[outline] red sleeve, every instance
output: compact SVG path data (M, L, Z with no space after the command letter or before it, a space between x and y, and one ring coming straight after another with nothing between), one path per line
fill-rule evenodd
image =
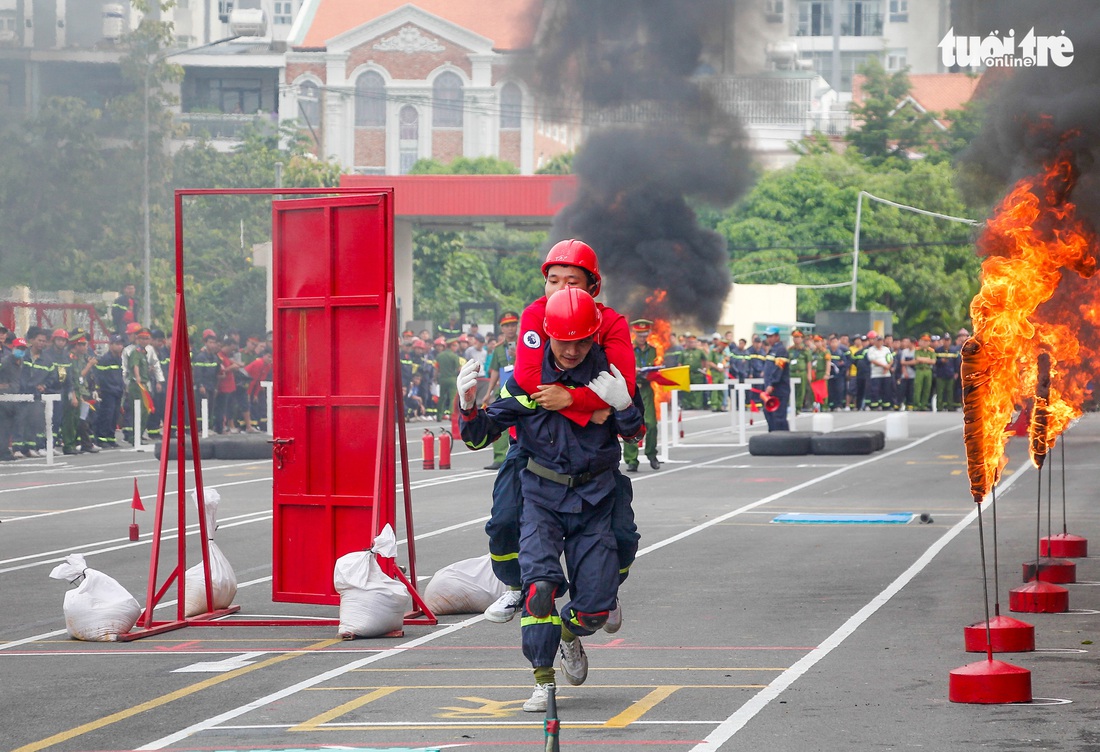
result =
M608 361L619 369L625 380L631 396L635 394L636 382L636 366L632 344L626 319L609 307L602 306L603 321L597 338L603 348ZM581 426L586 423L592 412L608 406L597 396L587 386L573 390L573 404L560 412Z
M521 314L516 351L516 360L513 377L522 390L528 394L534 393L541 382L543 355L547 340L543 327L545 315L546 298L543 296L525 308Z

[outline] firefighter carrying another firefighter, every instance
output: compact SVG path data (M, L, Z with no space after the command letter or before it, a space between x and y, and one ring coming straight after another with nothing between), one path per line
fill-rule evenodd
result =
M522 649L533 668L536 687L523 709L531 713L545 710L548 691L555 682L554 657L560 649L562 673L571 684L580 685L587 679L588 661L579 638L599 630L615 606L619 581L619 562L611 523L617 495L616 469L621 458L617 435L635 443L645 435L640 399L631 397L625 378L593 340L603 318L591 295L576 287L560 290L547 299L544 326L548 340L542 361L542 384L558 384L569 389L586 385L609 405L582 426L555 411L542 408L510 379L495 402L478 411L474 403L476 380L480 367L476 361L465 364L458 378L462 438L472 450L487 446L511 426L515 426L517 442L528 458L520 479L523 501L520 529L519 563L523 586ZM559 560L563 551L572 578L567 581ZM569 598L559 615L554 600L560 595Z

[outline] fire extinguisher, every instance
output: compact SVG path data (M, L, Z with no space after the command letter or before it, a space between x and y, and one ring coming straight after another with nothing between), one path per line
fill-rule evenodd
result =
M422 437L423 447L423 470L433 470L435 467L434 449L435 437L434 433L429 429L424 429L424 433Z
M452 437L450 433L445 429L441 429L439 440L440 447L439 464L439 470L447 470L451 469L451 459Z

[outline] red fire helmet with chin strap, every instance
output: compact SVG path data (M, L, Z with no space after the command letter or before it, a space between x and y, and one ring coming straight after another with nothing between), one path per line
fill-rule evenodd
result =
M594 334L601 327L602 315L592 296L580 288L570 287L555 292L547 301L544 322L544 330L549 337L561 341L574 341L584 339Z
M563 265L580 267L591 274L595 279L595 287L593 295L598 295L601 287L601 278L597 254L588 244L576 239L568 239L557 242L549 251L541 268L544 278L550 266L557 265Z

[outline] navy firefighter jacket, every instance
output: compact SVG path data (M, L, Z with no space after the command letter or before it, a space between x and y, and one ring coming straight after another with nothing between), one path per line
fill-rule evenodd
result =
M631 441L645 434L639 395L635 394L633 404L622 411L612 411L611 417L601 425L591 421L582 427L557 412L541 408L521 390L512 378L508 380L499 398L485 409L462 413L461 436L470 449L479 449L497 439L509 426L515 426L517 441L523 453L545 468L569 476L592 473L591 479L574 487L538 476L524 468L521 474L523 498L559 512L579 513L584 502L595 505L617 489L613 470L618 466L621 454L617 434ZM575 368L564 371L557 369L549 346L545 347L541 384L558 383L568 388L586 385L602 371L609 370L607 359L599 345L593 346L587 357Z
M782 342L777 342L769 351L766 357L763 377L765 388L769 386L773 387L773 395L780 398L788 396L790 392L789 367L789 358L787 350Z

